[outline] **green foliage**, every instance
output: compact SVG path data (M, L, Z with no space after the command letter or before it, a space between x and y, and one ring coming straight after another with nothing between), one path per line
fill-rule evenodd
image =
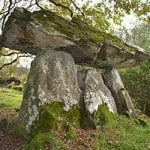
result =
M148 15L149 11L148 1L146 0L142 1L138 0L131 0L133 1L125 0L117 0L119 1L111 0L113 1L104 0L100 2L94 2L90 0L87 0L83 2L82 3L76 0L72 1L73 0L67 0L63 1L61 0L57 0L54 2L60 5L58 5L52 4L51 1L47 0L47 3L42 3L42 0L39 0L39 3L47 10L51 10L51 9L59 15L66 18L70 18L70 11L74 14L71 17L81 18L79 19L83 20L89 24L94 26L100 30L103 31L107 31L111 29L109 28L113 25L112 22L116 24L120 24L121 22L122 17L126 14L135 13L137 16L142 18L148 21L149 19ZM60 6L64 5L63 6L63 7Z
M23 93L19 91L11 89L0 88L0 106L4 108L10 107L11 108L16 108L16 109L20 108L20 106L22 101L22 97Z
M105 104L101 104L103 105L99 105L98 110L93 113L92 116L94 119L94 123L95 121L96 126L98 126L110 123L112 120L113 122L113 120L115 116L112 112L109 111L107 105Z
M131 32L132 32L132 41L137 45L143 48L148 52L150 52L150 24L146 24L144 23L140 25L135 27L136 28L133 28Z
M150 115L150 81L150 59L144 62L140 65L134 68L129 68L125 70L120 71L121 75L123 81L125 86L134 102L137 108L141 110L144 113L148 115Z
M148 14L150 9L148 0L140 1L142 0L118 0L120 1L116 1L114 5L114 11L116 14L123 15L126 13L126 14L130 14L131 12L136 14L139 17L141 17L141 19L146 19L144 20L149 21L149 17Z
M81 127L82 125L83 120L80 108L77 106L72 106L69 111L64 110L64 104L61 102L54 102L50 104L46 104L42 106L41 105L39 120L34 123L32 127L30 136L32 137L37 134L39 133L48 132L52 130L67 130L65 131L69 133L68 138L71 133L74 137L73 133L73 129L74 130Z
M76 129L74 127L69 127L67 132L66 130L66 134L65 138L68 139L75 139L76 135Z

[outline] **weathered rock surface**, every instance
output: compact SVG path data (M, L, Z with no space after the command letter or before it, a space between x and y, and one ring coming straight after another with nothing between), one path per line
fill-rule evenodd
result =
M128 94L125 90L122 90L124 87L119 75L116 70L109 71L104 73L102 78L101 70L92 69L88 69L81 71L77 72L77 68L71 55L65 52L57 51L50 49L38 55L32 63L30 72L28 76L27 83L24 94L23 101L19 115L18 120L20 122L20 126L27 132L33 136L38 133L45 132L52 130L62 129L69 130L73 128L85 127L91 127L95 128L100 125L108 121L112 117L113 113L126 114L127 111L132 114L134 110L131 100Z
M63 18L58 16L54 13L49 11L37 11L32 13L28 12L22 8L16 8L15 10L9 18L6 24L2 36L1 41L2 45L11 49L15 49L24 52L28 52L32 54L36 55L42 51L48 50L49 48L53 48L59 51L65 51L71 54L75 62L79 64L84 64L95 67L100 68L104 68L108 66L123 67L129 66L133 66L140 62L147 57L150 56L144 52L139 52L137 48L131 45L125 43L118 38L105 33L101 32L81 21L75 18L70 21L66 20Z
M110 112L117 113L116 105L114 99L106 85L105 85L101 75L101 72L94 69L91 70L84 70L80 72L78 72L78 79L79 85L83 93L84 97L84 102L87 110L92 114L93 112L98 110L99 105L106 104Z
M80 98L80 90L77 83L77 71L73 60L70 54L68 54L64 52L58 52L53 50L49 50L44 53L36 57L34 61L32 63L30 72L27 81L26 89L25 90L22 104L21 109L18 120L25 126L27 131L31 131L30 130L35 121L38 121L39 117L40 119L42 114L46 112L41 112L41 110L43 106L47 108L49 106L44 106L47 105L55 102L56 103L63 104L58 107L58 109L56 106L56 112L58 111L59 107L63 107L64 108L60 108L67 112L68 111L75 105L78 105ZM53 119L48 121L53 121ZM51 111L52 107L49 111ZM51 112L54 113L55 115L55 112Z
M130 97L128 93L125 89L119 74L115 69L109 69L107 70L103 73L103 75L104 81L107 86L111 92L114 98L116 104L117 110L117 111L119 114L123 114L126 115L126 114L131 115L135 115L135 112L133 104Z
M70 21L58 16L54 13L47 11L39 11L31 13L21 8L17 8L9 18L7 22L1 38L3 46L24 52L28 52L32 54L37 55L31 66L31 69L29 74L21 108L18 119L18 120L24 129L33 135L42 132L47 132L52 129L64 129L80 127L86 122L85 124L91 126L95 126L102 123L101 118L105 123L112 114L110 112L122 114L134 114L134 109L130 97L124 87L118 72L111 68L116 67L123 67L135 65L149 56L149 55L142 51L140 51L135 47L123 42L119 39L108 34L99 31L77 19ZM101 71L93 69L78 72L78 82L77 79L77 70L75 64L83 64L95 68L107 68L105 72L101 75Z

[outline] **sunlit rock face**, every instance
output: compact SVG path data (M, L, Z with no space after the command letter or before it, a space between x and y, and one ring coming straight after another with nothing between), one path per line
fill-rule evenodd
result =
M116 105L113 96L112 97L111 93L107 87L104 83L103 79L99 70L92 69L90 70L85 70L78 72L78 79L79 85L83 93L84 101L86 109L92 114L93 112L98 110L99 105L106 104L110 112L117 113Z
M69 111L72 106L77 104L77 106L80 99L80 90L77 83L77 71L73 60L70 54L68 54L64 52L58 52L53 50L49 50L44 53L39 55L38 55L32 63L31 68L31 70L28 77L27 82L26 88L24 94L23 101L19 118L26 125L26 129L29 130L32 125L38 118L40 113L38 108L42 105L49 104L53 102L62 102L64 105L64 109L65 111Z

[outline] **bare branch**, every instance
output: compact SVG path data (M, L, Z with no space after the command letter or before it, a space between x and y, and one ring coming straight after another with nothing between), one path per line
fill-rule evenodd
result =
M18 0L18 2L15 0L15 2L14 2L11 0L9 0L9 5L7 11L3 13L2 27L2 31L4 29L4 25L6 21L6 20L9 15L12 9L13 11L13 8L15 8L16 3L20 2Z
M7 0L7 4L5 1L0 15L2 16L0 19L1 21L2 19L2 24L1 22L2 26L2 31L4 28L4 26L7 19L11 12L12 10L13 12L13 10L20 1L21 3L21 0L16 0L12 1L14 0L9 0L9 3Z
M18 58L25 57L32 57L32 55L30 54L23 54L20 52L11 52L11 53L4 55L0 55L2 56L6 57L4 56L9 56L17 54L17 57L13 60L11 62L5 63L1 66L0 65L0 70L1 70L5 67L11 65L17 61L18 60L20 59ZM19 54L20 54L20 55L19 56Z
M12 52L7 54L3 54L0 56L9 56L17 54L21 54L21 52Z
M73 0L71 0L72 3L76 9L80 12L81 12L82 15L85 19L85 14L84 13L76 4Z
M57 3L53 0L48 0L56 6L61 7L68 10L70 12L70 16L73 17L73 13L71 9L68 7L62 4L58 3Z
M36 5L36 2L32 3L34 1L30 1L30 3L28 7L26 7L27 10L31 8L32 6Z
M1 66L0 65L0 70L1 70L5 67L14 63L18 60L19 57L17 56L14 60L8 63L6 63Z
M35 4L42 10L45 10L39 5L38 0L35 0Z

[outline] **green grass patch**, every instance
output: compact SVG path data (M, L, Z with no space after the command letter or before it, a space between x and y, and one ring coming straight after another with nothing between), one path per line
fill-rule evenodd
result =
M0 109L5 108L11 108L16 109L20 108L21 103L22 101L22 97L23 93L21 91L13 90L15 89L0 88Z
M123 116L119 116L115 121L108 125L106 125L101 128L95 133L95 137L96 143L94 147L95 150L99 150L99 148L102 150L141 150L148 149L148 148L150 145L150 119L146 118L148 126L143 126L139 124L138 124L133 120L130 119Z

